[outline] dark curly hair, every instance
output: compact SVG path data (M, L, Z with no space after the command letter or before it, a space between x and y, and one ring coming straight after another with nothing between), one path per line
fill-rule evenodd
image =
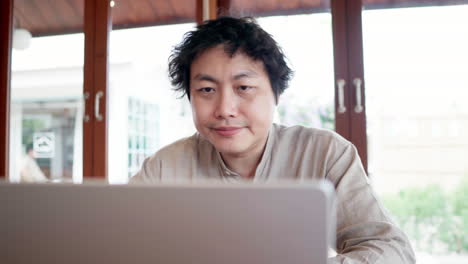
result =
M289 81L292 76L292 71L288 66L285 60L285 56L281 49L273 38L256 23L255 19L248 17L242 18L222 17L217 19L207 21L196 29L185 34L182 42L174 48L169 58L169 76L176 91L182 92L182 96L187 95L190 101L190 68L193 62L200 54L209 49L222 44L227 54L232 57L236 52L240 51L256 61L261 60L269 77L273 92L277 100L287 87Z

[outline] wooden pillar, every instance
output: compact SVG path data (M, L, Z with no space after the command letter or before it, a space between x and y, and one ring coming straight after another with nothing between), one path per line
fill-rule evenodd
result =
M109 37L112 26L110 2L106 0L85 0L85 54L84 77L84 93L90 95L86 101L86 107L85 112L89 117L89 121L85 122L83 128L83 177L90 177L105 178L107 175L107 129L108 113L107 109L108 89L108 63ZM96 112L97 107L100 109Z
M0 75L0 179L9 175L9 136L10 102L10 88L11 66L12 31L13 29L13 0L1 0L0 3Z

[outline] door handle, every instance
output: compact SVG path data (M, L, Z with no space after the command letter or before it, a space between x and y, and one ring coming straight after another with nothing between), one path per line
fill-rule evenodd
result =
M103 116L100 113L100 101L101 97L105 94L101 91L99 91L96 93L95 100L95 117L98 121L102 121L103 120Z
M344 113L346 112L346 108L344 102L344 90L346 83L347 82L343 79L339 79L337 82L338 90L338 110L337 108L338 113Z
M353 83L356 89L356 104L354 110L357 113L361 113L363 110L361 94L362 91L361 90L362 80L359 78L355 78L353 81Z

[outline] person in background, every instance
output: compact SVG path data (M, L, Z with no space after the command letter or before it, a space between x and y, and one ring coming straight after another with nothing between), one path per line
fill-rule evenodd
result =
M372 189L355 147L344 138L332 131L299 126L287 127L273 123L275 109L292 75L283 53L273 38L251 18L223 17L206 22L187 34L181 44L174 49L169 61L169 75L174 86L187 97L190 102L197 133L167 146L145 160L141 170L131 179L130 183L154 183L178 180L216 180L226 182L259 182L287 180L326 179L335 186L337 206L336 254L328 263L415 263L414 253L406 236L394 223Z
M42 171L37 163L36 158L36 154L33 147L33 144L28 144L26 147L26 153L22 161L22 164L20 174L20 182L28 183L37 182L46 182L47 178Z

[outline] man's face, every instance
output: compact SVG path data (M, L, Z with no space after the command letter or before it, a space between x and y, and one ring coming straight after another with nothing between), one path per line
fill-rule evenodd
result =
M242 52L238 52L231 58L225 52L223 46L219 45L204 52L192 63L190 75L190 90L192 111L195 125L200 134L213 144L218 151L225 155L243 156L262 151L267 139L269 130L272 124L275 106L275 99L268 76L264 68L263 62L253 60Z
M27 154L32 158L36 158L36 151L35 153L34 149L30 149Z

